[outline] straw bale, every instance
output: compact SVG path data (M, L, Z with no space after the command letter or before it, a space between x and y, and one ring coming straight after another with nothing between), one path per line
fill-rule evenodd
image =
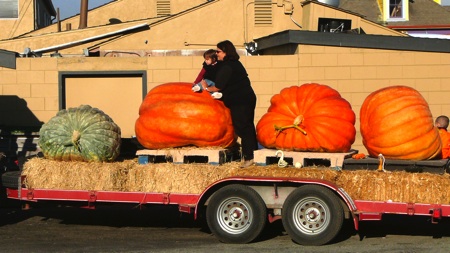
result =
M240 169L236 171L235 176L250 176L273 177L284 177L288 178L292 177L303 178L311 178L325 180L335 182L339 172L335 170L329 168L323 169L326 167L306 167L302 169L298 169L290 167L282 168L273 165L271 166L267 166L261 167L255 166L251 168Z
M138 164L137 159L111 163L88 162L69 162L55 161L39 158L34 158L25 163L23 173L26 177L25 185L29 188L58 189L71 190L121 191L138 192L173 193L199 194L207 187L216 181L233 176L279 177L292 178L307 178L327 180L343 188L353 199L363 200L423 203L450 204L450 174L441 175L426 173L391 172L382 172L366 170L337 171L327 167L309 167L298 169L290 167L280 168L275 165L267 166L254 166L249 168L241 169L238 162L233 162L220 166L205 164L182 164L164 163L148 164L144 165Z
M354 199L378 201L408 202L413 203L425 203L450 204L450 179L449 174L440 175L427 173L410 173L402 171L392 172L382 172L363 170L345 171L338 177L336 184L342 186L349 195Z
M135 164L131 161L126 161L118 163L113 163L70 161L57 161L40 158L33 158L24 164L22 175L26 175L24 184L29 188L61 189L68 190L94 190L117 191L124 191L126 183L126 176L128 169Z
M235 166L229 166L225 167L221 166L214 166L202 164L193 165L187 164L181 164L166 163L162 164L153 164L141 165L137 164L129 171L127 188L129 191L158 192L194 193L196 194L200 193L209 185L216 181L230 176L235 168Z

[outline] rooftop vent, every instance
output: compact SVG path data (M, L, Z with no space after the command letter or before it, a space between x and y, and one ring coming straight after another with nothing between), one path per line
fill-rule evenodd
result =
M255 0L255 7L254 11L255 17L255 25L261 25L263 26L268 25L272 25L272 5L271 0Z
M171 11L170 0L157 0L156 3L157 17L169 15L171 14Z

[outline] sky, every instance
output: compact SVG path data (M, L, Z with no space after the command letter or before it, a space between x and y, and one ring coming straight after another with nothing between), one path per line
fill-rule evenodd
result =
M80 13L80 6L81 0L52 0L55 10L59 7L60 15L60 19L62 20L66 18ZM88 0L88 9L91 9L99 6L112 1L113 0Z

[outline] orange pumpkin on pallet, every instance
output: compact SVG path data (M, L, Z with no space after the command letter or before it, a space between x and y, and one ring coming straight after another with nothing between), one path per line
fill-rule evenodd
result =
M375 157L381 154L387 159L412 160L422 160L431 159L437 156L441 150L441 144L438 131L434 124L432 115L429 108L428 104L419 92L410 87L404 86L391 86L376 91L370 94L365 100L360 111L360 129L363 139L363 143L368 151L370 156Z
M229 110L221 101L213 99L208 92L195 93L191 89L192 83L165 83L154 88L148 93L140 107L139 112L139 117L135 124L135 130L137 139L142 146L149 149L155 149L179 147L193 145L199 147L228 147L235 143L234 131Z
M271 105L266 114L262 116L256 127L258 140L261 145L267 148L273 148L285 150L321 152L348 152L355 139L355 115L348 101L341 97L337 91L328 86L314 83L300 85L285 88L271 98Z

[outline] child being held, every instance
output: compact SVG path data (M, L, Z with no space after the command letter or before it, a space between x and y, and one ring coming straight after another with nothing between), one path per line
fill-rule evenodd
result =
M195 92L201 92L203 89L201 82L203 80L205 81L208 87L209 87L215 86L214 80L215 80L217 69L218 62L217 59L216 50L210 49L206 51L205 51L203 55L204 58L203 67L201 71L198 76L194 82L192 89ZM211 96L216 99L220 99L222 97L222 93L218 92L212 92L210 91Z

